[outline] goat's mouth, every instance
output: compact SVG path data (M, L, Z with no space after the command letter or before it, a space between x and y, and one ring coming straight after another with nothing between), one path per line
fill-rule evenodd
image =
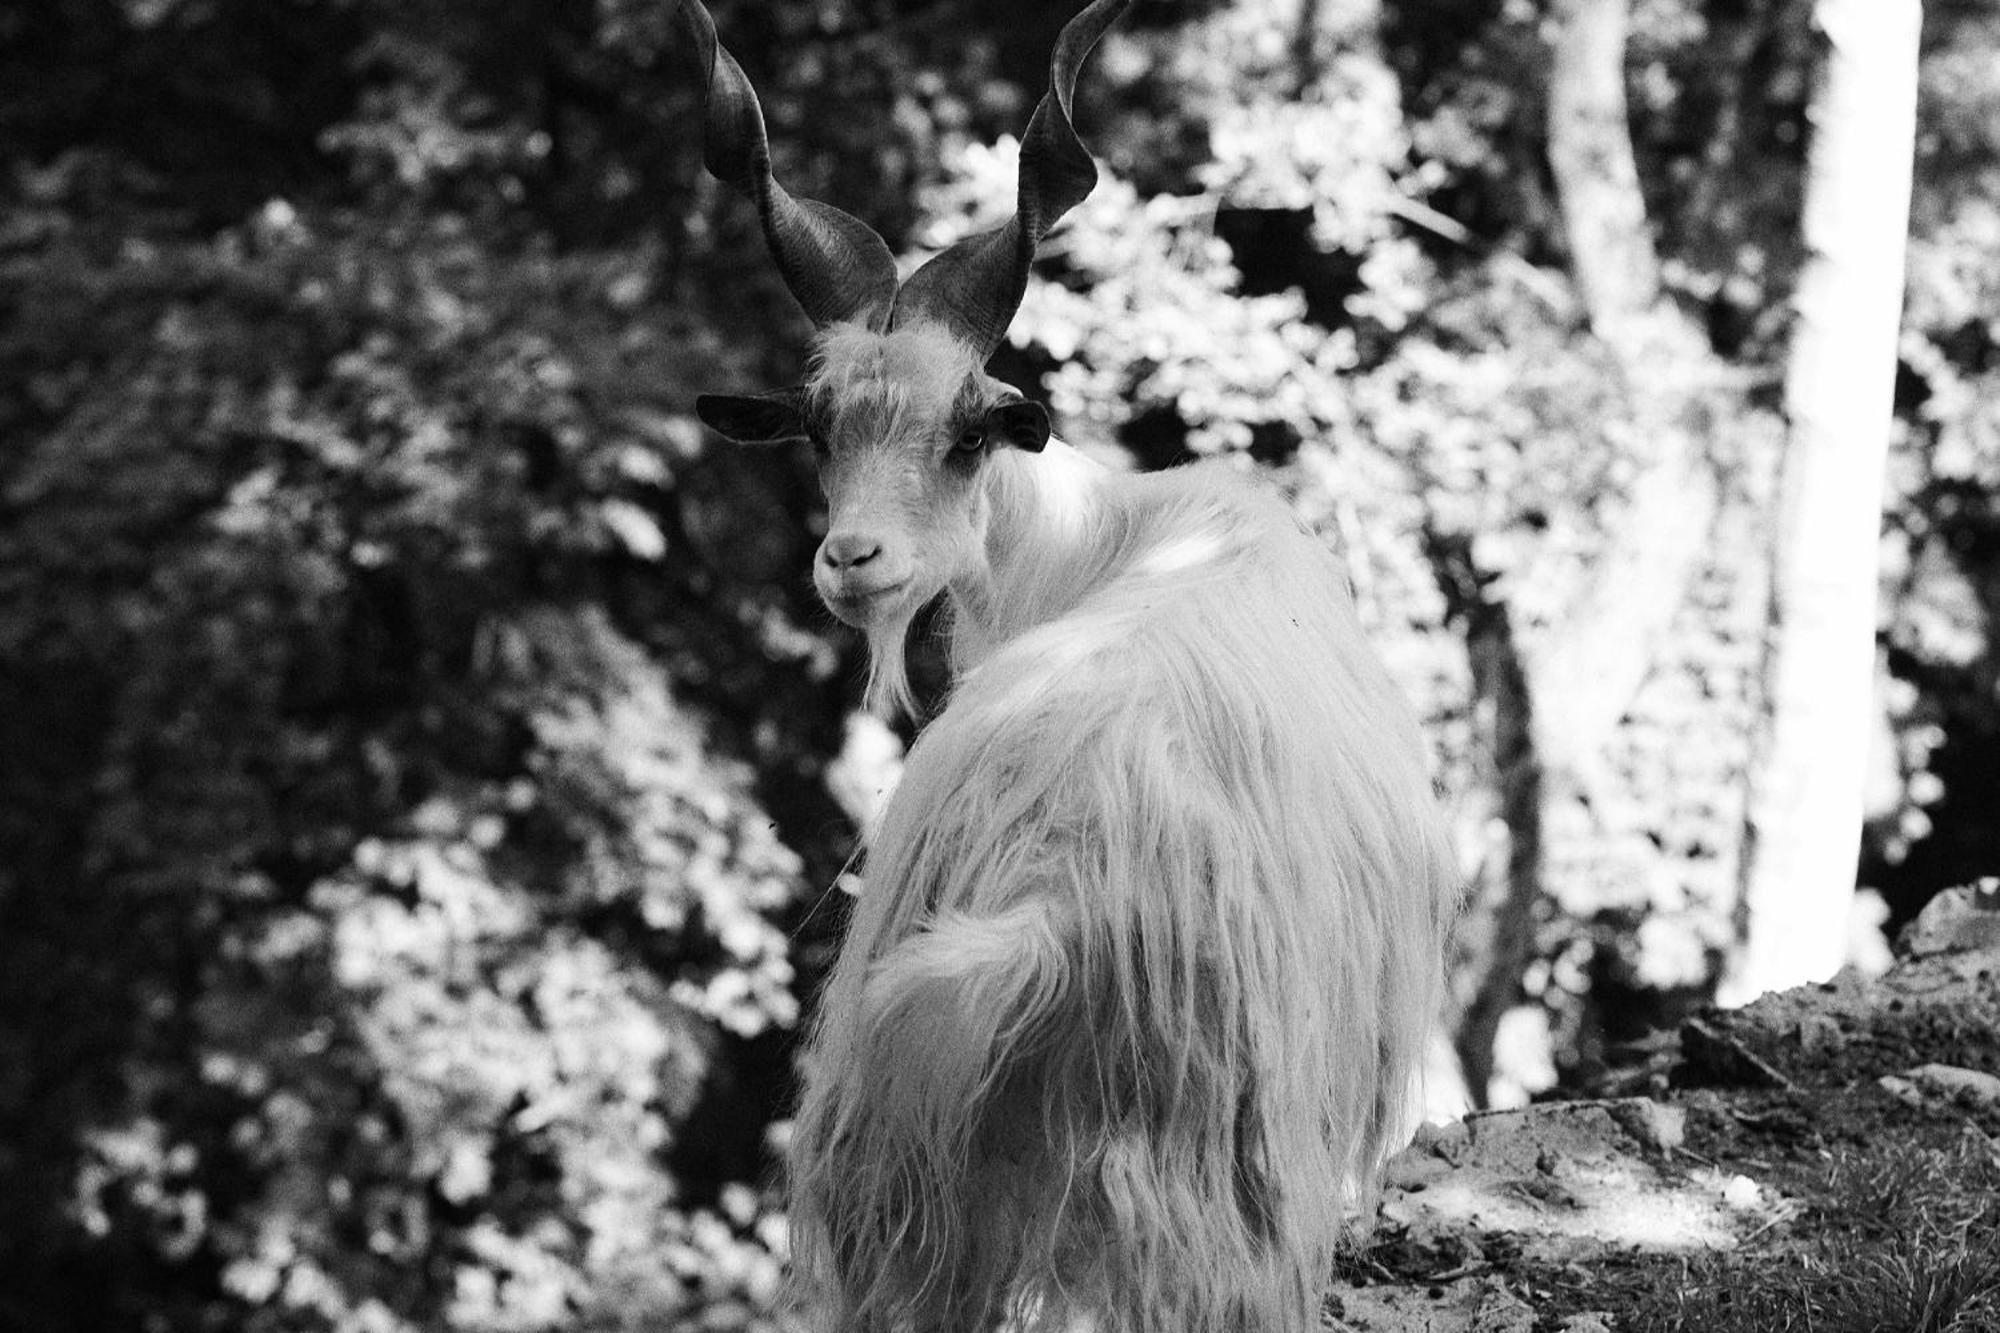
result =
M824 603L836 618L851 627L864 630L895 615L904 604L914 579L906 576L892 582L870 585L851 585L834 588L822 586L819 590Z

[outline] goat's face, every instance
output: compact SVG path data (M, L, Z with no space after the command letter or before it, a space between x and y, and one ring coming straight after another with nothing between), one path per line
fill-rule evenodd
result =
M1040 451L1049 436L1045 410L983 372L975 351L936 324L923 323L881 334L852 325L834 325L819 337L812 374L803 388L751 399L703 398L698 408L711 425L738 440L810 439L828 507L827 533L816 554L813 573L818 594L836 617L873 635L900 627L946 585L974 571L982 560L987 507L979 475L991 449L1006 447Z

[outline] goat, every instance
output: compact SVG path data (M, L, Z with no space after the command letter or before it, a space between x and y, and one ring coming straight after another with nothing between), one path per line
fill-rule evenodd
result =
M919 736L872 843L865 890L811 1030L789 1159L795 1281L823 1327L878 1332L1084 1326L1142 1333L1312 1329L1344 1227L1408 1126L1458 884L1410 712L1363 641L1342 570L1278 499L1218 463L1141 476L1103 468L1051 436L1047 412L983 371L1019 304L1037 242L1096 181L1068 110L1079 64L1129 0L1096 0L1064 27L1022 149L1017 214L1004 227L945 250L899 286L887 245L860 221L776 184L756 96L696 0L681 0L684 29L705 78L704 133L709 169L755 199L771 252L819 333L805 384L754 397L701 396L696 411L722 434L747 442L811 441L830 512L813 579L831 613L867 634L875 705L908 706L904 644L913 615L941 593L948 602L954 681L947 705Z

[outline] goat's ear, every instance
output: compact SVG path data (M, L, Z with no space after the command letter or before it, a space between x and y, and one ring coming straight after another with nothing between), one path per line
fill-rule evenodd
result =
M755 395L698 395L695 404L696 412L702 421L727 438L743 444L772 444L809 438L804 409L804 392L796 386Z
M988 437L1029 452L1042 452L1050 437L1051 429L1048 413L1040 403L1018 399L998 404L987 411L985 421Z

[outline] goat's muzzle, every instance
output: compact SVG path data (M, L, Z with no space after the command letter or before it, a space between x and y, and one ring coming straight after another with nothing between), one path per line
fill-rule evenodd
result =
M912 583L913 560L898 544L866 532L838 531L829 534L820 545L814 568L814 583L823 601L837 618L854 628L866 628L872 622L886 618L899 609Z

